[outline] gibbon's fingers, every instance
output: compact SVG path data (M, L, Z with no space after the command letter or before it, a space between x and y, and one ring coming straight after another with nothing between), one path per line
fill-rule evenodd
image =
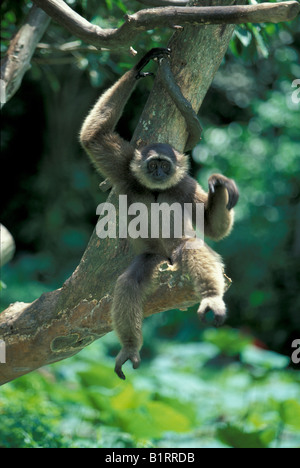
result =
M213 311L209 308L207 308L204 312L200 313L198 313L200 320L205 324L210 324L210 322L206 317L209 312L212 311L214 316L214 320L213 320L212 324L217 328L223 325L226 319L226 314L219 314Z
M214 316L214 320L213 324L217 327L221 326L224 322L226 318L226 307L221 297L216 296L214 297L209 297L202 300L197 313L202 322L207 323L206 316L211 310Z
M214 183L210 182L208 183L209 189L209 190L213 195L215 192Z
M234 180L228 178L220 174L215 174L209 178L208 184L210 193L213 194L216 192L216 188L222 186L226 188L228 192L228 202L226 207L229 211L237 204L239 197L239 193L238 189Z
M227 189L229 198L228 203L226 207L228 210L229 211L237 204L239 197L239 192L234 180L230 179L226 179L224 182L224 185L226 188Z
M215 314L214 319L214 323L213 321L214 326L218 328L219 327L223 325L226 319L226 313L225 315L223 314L219 315Z

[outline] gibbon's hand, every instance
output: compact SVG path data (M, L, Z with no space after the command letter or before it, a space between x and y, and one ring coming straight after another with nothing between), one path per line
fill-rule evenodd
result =
M226 207L229 211L237 204L239 197L239 192L234 180L228 178L220 174L215 174L210 177L208 181L209 189L209 193L211 194L215 194L217 188L222 186L226 188L228 192L228 202Z
M166 57L170 57L171 51L171 49L167 48L153 48L144 55L141 59L136 65L135 68L137 72L136 77L136 79L138 79L153 75L155 75L153 73L149 72L141 72L141 71L150 61L151 60L160 59Z
M139 352L137 349L133 348L129 348L123 347L121 351L119 353L116 359L115 371L119 378L123 380L127 379L126 378L125 375L122 370L122 367L124 363L128 360L132 362L134 370L135 368L136 370L139 366L141 361L140 357Z

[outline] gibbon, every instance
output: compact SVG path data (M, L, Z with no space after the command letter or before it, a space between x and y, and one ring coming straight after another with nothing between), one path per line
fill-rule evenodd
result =
M213 174L208 181L208 193L192 178L188 174L188 156L176 150L166 143L154 143L138 148L121 138L114 130L126 104L138 80L150 74L142 71L146 64L152 59L160 59L170 55L170 49L156 48L148 52L131 70L127 72L109 89L100 97L84 122L80 134L80 141L97 170L113 184L118 194L127 195L129 203L140 202L148 206L152 203L182 204L189 203L194 206L198 203L204 203L204 234L214 240L220 240L229 234L232 228L234 217L233 208L237 203L239 195L235 182L219 174ZM225 289L222 258L204 243L197 249L187 248L192 239L183 237L179 239L172 236L168 239L158 236L160 238L132 239L136 255L131 265L116 281L112 306L112 314L113 326L120 340L122 348L116 359L115 371L120 378L126 379L121 367L127 360L131 361L135 369L139 367L142 342L143 303L149 291L154 271L161 262L167 261L172 264L179 263L183 272L189 275L193 282L195 290L201 302L197 313L203 320L210 309L213 313L216 327L224 322L226 314L226 307L223 300Z

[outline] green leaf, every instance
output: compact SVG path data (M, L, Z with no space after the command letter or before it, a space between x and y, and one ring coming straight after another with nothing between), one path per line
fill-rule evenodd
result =
M269 300L270 300L271 294L267 292L259 290L254 290L250 295L249 299L251 306L256 307L261 305Z
M249 30L245 29L241 27L237 27L234 32L237 37L243 45L243 46L248 47L250 44L252 40L252 36Z
M292 426L297 429L300 429L300 404L295 400L288 400L286 401L281 403L279 409L279 413L281 417L285 424Z
M205 331L203 335L205 340L215 345L219 348L221 352L227 355L232 356L240 353L246 346L250 344L252 340L248 337L242 334L239 330L226 328L218 329L214 329L212 328Z
M149 401L146 405L133 412L129 410L121 413L119 415L122 425L122 429L139 438L156 438L161 437L162 434L167 431L182 432L188 432L191 428L191 424L188 418L183 414L166 404L158 401Z
M234 425L228 424L226 426L222 427L217 430L217 437L225 444L231 447L236 448L267 448L272 440L274 440L275 436L275 431L269 428L262 430L251 432L247 432Z
M113 8L113 4L112 0L105 0L105 2L109 11L111 11Z
M84 387L89 387L94 385L106 388L114 388L119 384L119 380L115 373L113 372L111 367L106 366L98 364L100 365L91 366L88 371L77 372L80 378L81 382Z
M276 369L283 369L290 363L290 358L271 351L263 350L254 346L250 346L242 351L241 360L244 364L247 364L269 370Z
M117 5L123 13L127 13L127 8L121 0L116 0L116 3Z
M263 58L268 58L269 56L269 52L262 35L254 24L253 24L251 29L256 42L257 48Z
M137 408L149 401L151 395L150 392L143 390L138 391L134 389L134 387L130 384L126 384L122 391L115 396L111 398L111 405L114 410L118 411L122 411L124 410Z

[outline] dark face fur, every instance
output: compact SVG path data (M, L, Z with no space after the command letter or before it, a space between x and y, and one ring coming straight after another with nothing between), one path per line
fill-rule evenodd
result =
M155 152L151 152L149 156L146 161L147 161L146 169L147 171L147 175L154 183L159 182L166 182L166 180L172 176L175 170L173 162L169 158L162 154L159 154Z
M153 190L165 190L174 186L184 177L187 172L187 159L186 155L180 153L175 150L168 144L157 143L146 146L139 151L136 150L134 159L131 164L131 170L140 183L146 187Z

